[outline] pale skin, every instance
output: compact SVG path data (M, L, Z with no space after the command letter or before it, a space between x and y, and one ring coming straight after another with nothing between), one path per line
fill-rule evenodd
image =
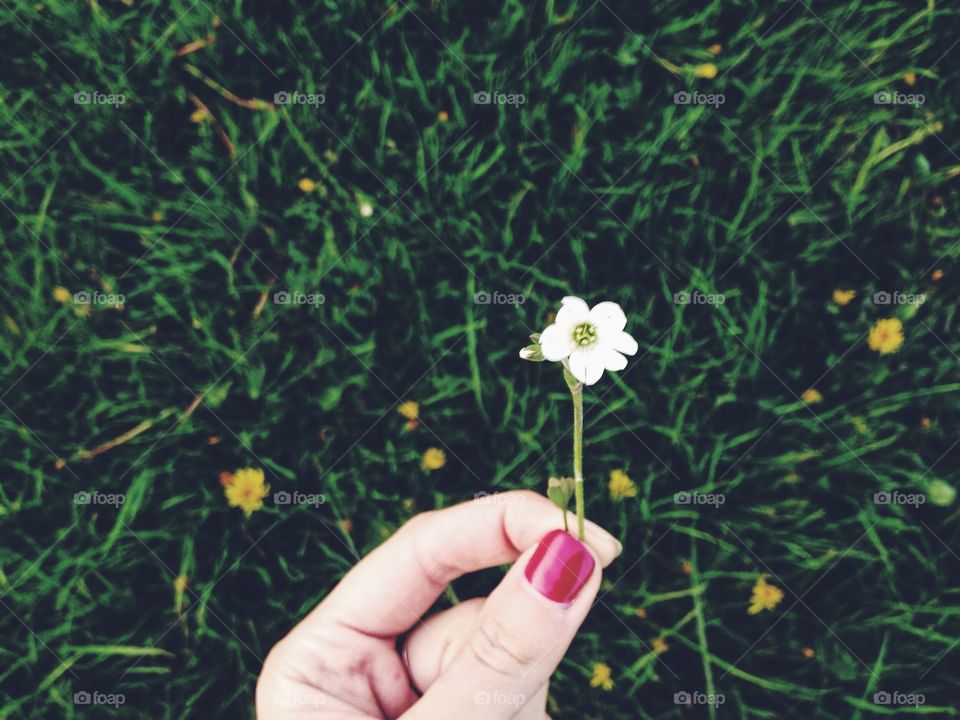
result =
M305 619L270 651L259 678L256 695L258 720L369 720L373 719L434 720L438 718L544 720L549 681L589 610L600 586L601 571L621 553L620 543L600 527L587 521L584 540L597 563L578 596L567 604L555 602L535 591L522 572L542 536L563 526L563 515L548 499L529 491L514 491L418 515L357 564ZM462 602L443 612L424 617L446 586L461 575L510 563L514 564L490 596ZM406 634L405 649L398 651L397 638Z

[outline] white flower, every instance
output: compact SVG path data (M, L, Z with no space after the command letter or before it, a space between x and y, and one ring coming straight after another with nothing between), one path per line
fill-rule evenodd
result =
M625 331L626 317L618 304L613 302L602 302L591 308L579 297L568 296L563 298L561 308L557 314L555 322L543 331L539 342L544 360L566 362L572 375L581 382L591 386L599 380L604 370L617 371L624 369L627 361L624 355L634 355L638 349L638 342Z

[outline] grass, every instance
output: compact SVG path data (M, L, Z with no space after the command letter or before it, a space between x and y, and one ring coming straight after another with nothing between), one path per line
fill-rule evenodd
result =
M0 225L3 280L0 398L0 718L99 717L109 709L73 705L77 690L125 694L115 717L252 717L252 690L265 652L356 562L414 513L512 487L545 489L548 476L570 473L569 396L557 369L519 362L517 351L567 293L621 302L642 348L625 371L585 394L587 514L621 537L626 549L552 685L550 713L559 718L799 717L868 718L914 711L873 703L877 690L924 694L919 712L954 717L960 605L960 536L955 505L875 505L880 489L928 494L931 480L957 484L957 241L960 12L946 3L848 2L465 3L32 2L4 0L0 17L6 57L0 108ZM273 488L326 494L321 511L270 506L248 518L226 504L218 475L245 466L263 467ZM906 339L899 352L882 356L866 345L874 321L901 316ZM751 587L762 573L786 595L776 610L747 615ZM57 302L57 288L124 295L122 310ZM635 479L639 495L618 503L606 495L607 476L618 467ZM494 570L457 582L448 601L489 591L500 573ZM724 693L724 706L688 709L673 703L677 691ZM877 290L927 294L923 305L877 306L871 298ZM323 105L270 106L276 92L323 93ZM119 509L73 502L85 489L126 495ZM273 304L279 290L324 294L320 307ZM678 491L724 494L720 507L675 505ZM407 398L420 402L424 422L409 432L394 407ZM724 94L722 106L676 105L681 90ZM524 94L523 105L475 105L481 90ZM923 105L874 104L882 91L924 94ZM520 305L473 304L482 291L524 294ZM446 450L447 466L425 474L419 458L432 445ZM74 104L74 93L123 94L123 105ZM595 661L613 668L613 691L588 686ZM722 294L723 304L674 304L675 292ZM830 301L837 287L858 291L845 308ZM824 401L808 407L798 397L814 386ZM706 62L720 69L715 79L695 77ZM670 647L655 657L654 637Z

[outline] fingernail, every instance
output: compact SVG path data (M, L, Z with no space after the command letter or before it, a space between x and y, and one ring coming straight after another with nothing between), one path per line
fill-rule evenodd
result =
M543 596L555 602L565 603L574 600L593 572L595 561L585 545L564 530L554 530L542 538L524 571L525 578Z

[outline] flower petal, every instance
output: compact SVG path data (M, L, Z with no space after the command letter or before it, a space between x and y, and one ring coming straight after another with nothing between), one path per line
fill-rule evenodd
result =
M604 355L599 345L595 344L589 346L579 347L572 352L569 359L570 372L575 378L587 385L595 384L603 374L604 366Z
M615 350L630 356L635 355L638 350L638 343L630 334L621 331L613 334L609 337L604 337L604 344L611 347Z
M606 301L594 306L589 313L590 319L601 331L605 331L612 334L624 330L626 323L626 317L621 308L617 303Z
M608 346L601 347L603 348L596 353L602 357L604 368L609 371L618 371L622 370L626 367L627 363L626 357L616 350Z
M561 307L556 316L556 324L566 327L570 327L585 321L589 318L590 314L589 308L585 301L575 296L567 296L562 299Z
M555 362L567 359L576 347L571 334L567 328L563 328L556 324L552 324L545 329L541 335L540 340L540 346L543 356L546 360Z

